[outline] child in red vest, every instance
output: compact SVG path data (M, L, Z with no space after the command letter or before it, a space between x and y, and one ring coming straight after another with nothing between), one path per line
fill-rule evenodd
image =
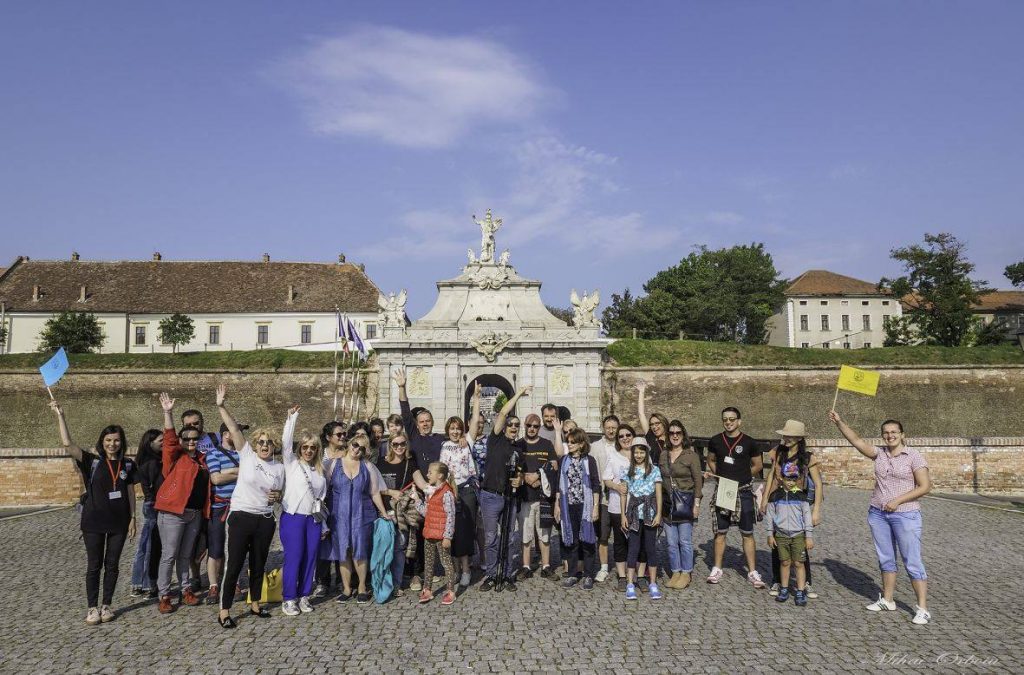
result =
M455 491L450 482L450 474L447 465L440 462L432 462L429 467L426 478L431 487L427 489L426 503L418 500L417 508L424 517L423 527L425 580L430 579L435 563L435 556L439 557L445 572L447 587L442 599L442 605L452 605L455 601L456 571L450 551L455 528L456 502ZM429 603L434 596L429 584L425 583L419 597L420 604Z

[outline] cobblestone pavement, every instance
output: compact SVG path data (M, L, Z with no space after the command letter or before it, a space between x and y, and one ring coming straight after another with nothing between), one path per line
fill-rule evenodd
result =
M932 624L911 625L913 598L908 579L901 573L897 590L898 612L871 614L863 607L877 595L877 566L865 520L868 492L833 487L829 493L813 559L814 588L822 595L804 608L776 603L764 590L754 591L741 575L737 534L730 533L726 577L719 586L707 586L709 525L703 517L694 536L699 549L695 584L683 591L666 591L663 600L628 602L607 583L591 591L563 588L538 576L521 584L517 593L482 593L473 585L453 607L418 606L411 595L381 606L321 602L313 614L289 618L272 605L273 618L261 620L241 614L245 608L236 604L239 629L224 632L215 622L214 607L185 607L170 616L158 615L154 601L131 599L127 593L131 552L126 546L115 602L119 615L116 621L95 628L84 625L84 553L72 509L0 522L2 598L0 628L0 669L4 672L291 673L334 672L530 672L534 671L625 672L925 671L932 672L1024 672L1024 633L1020 626L1021 581L1024 577L1024 516L935 499L925 501L924 559L930 576ZM758 566L767 578L770 561L762 533L758 532ZM280 565L280 551L275 543L271 564Z

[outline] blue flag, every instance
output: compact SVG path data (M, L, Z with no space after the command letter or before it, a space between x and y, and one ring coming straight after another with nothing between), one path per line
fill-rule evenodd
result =
M368 357L369 351L368 347L363 341L355 325L351 320L346 318L349 337L354 344L355 348L361 355L364 359Z
M50 387L58 382L69 367L69 363L65 350L62 346L44 365L39 368L41 373L46 387Z

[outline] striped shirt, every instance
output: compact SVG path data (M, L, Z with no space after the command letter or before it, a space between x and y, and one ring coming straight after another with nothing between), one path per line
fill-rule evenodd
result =
M876 481L870 505L879 509L884 509L884 505L894 499L915 489L914 471L927 466L925 459L916 449L904 447L903 452L892 456L886 448L878 447L874 463L874 470ZM917 500L901 504L896 508L896 512L904 512L920 510L920 504Z
M206 455L206 462L210 475L225 470L235 469L239 464L239 456L237 452L221 447L214 447ZM226 502L230 500L236 485L236 481L212 485L214 502ZM234 461L229 459L228 454Z

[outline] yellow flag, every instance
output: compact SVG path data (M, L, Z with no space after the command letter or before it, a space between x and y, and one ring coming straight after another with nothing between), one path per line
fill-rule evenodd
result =
M880 372L868 371L844 365L841 368L837 386L840 389L851 391L870 396L876 396L880 376Z

